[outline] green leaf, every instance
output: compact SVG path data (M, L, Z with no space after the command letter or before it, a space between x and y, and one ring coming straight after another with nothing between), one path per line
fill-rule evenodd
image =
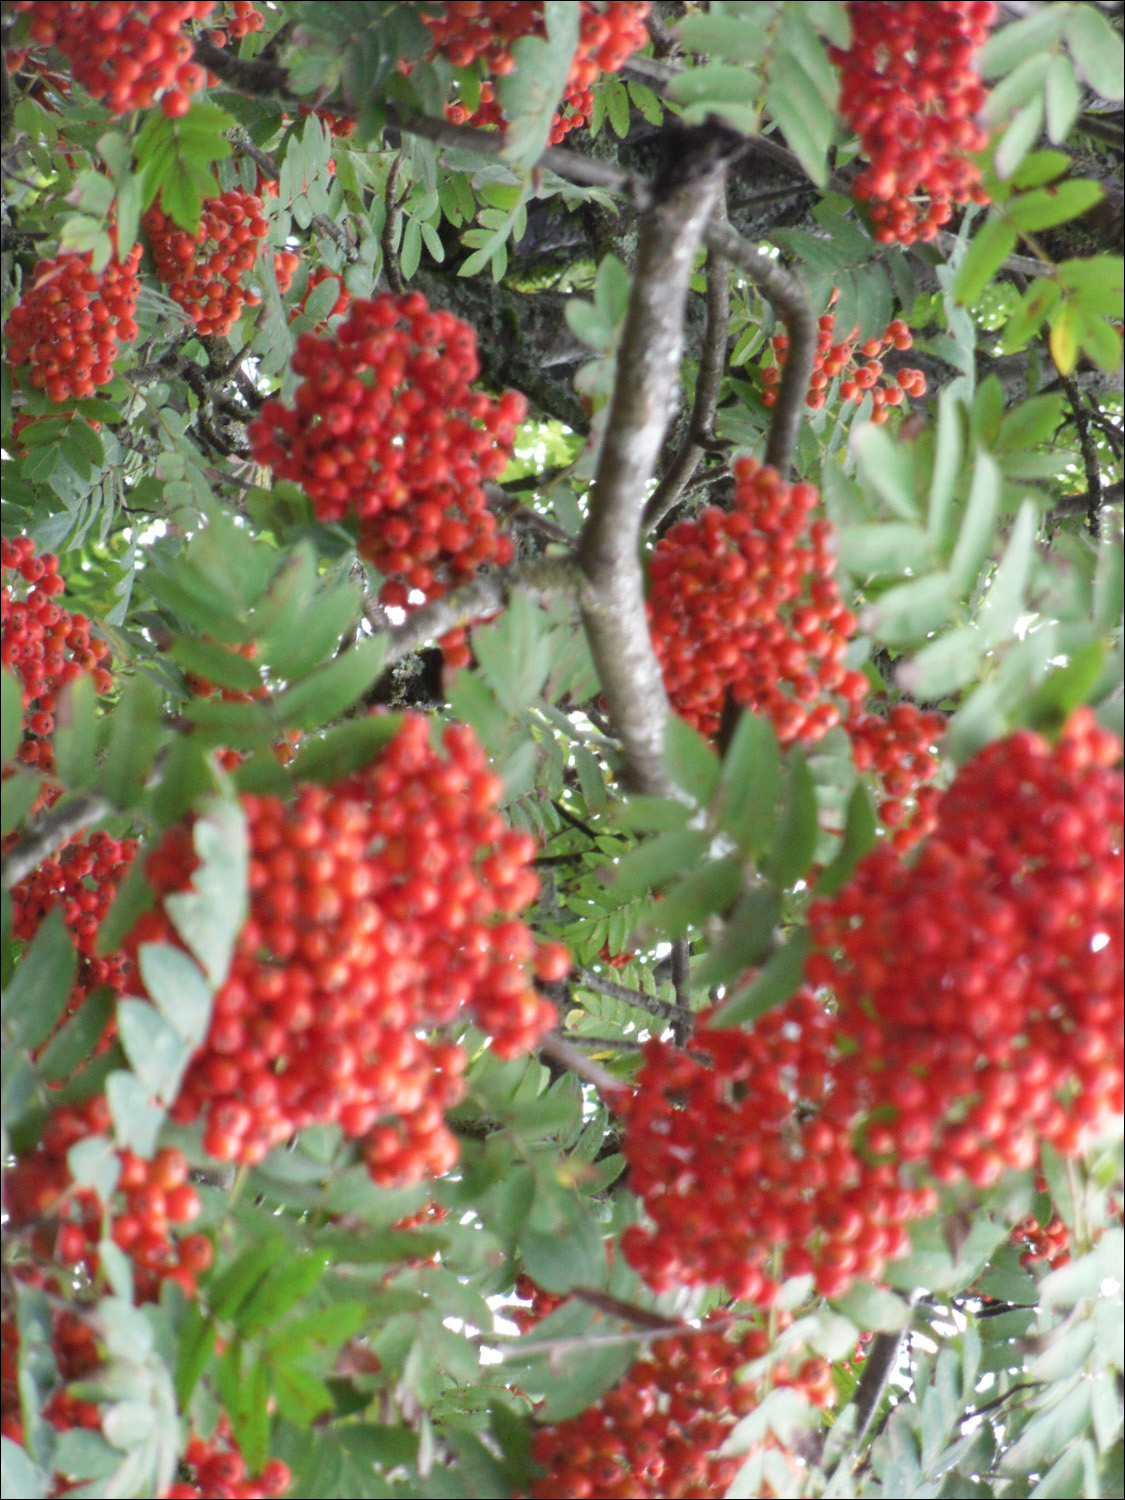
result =
M984 648L980 633L973 624L954 629L923 647L911 660L900 665L896 673L896 680L903 690L919 700L935 699L957 691L969 684L978 673Z
M316 729L339 717L367 692L382 673L385 664L387 644L383 637L363 639L350 649L343 652L311 677L282 693L276 701L276 709L281 722L290 727L302 729Z
M276 1323L314 1289L323 1278L327 1267L327 1259L323 1253L294 1255L283 1264L271 1268L261 1279L252 1293L242 1305L233 1321L240 1334L248 1338Z
M132 1073L119 1068L109 1074L105 1082L105 1093L113 1119L116 1139L121 1147L147 1159L153 1155L159 1134L164 1122L164 1111L152 1104L149 1089ZM141 1002L127 1002L135 1005Z
M726 1027L743 1026L775 1008L791 996L800 984L809 948L808 930L802 928L797 931L788 943L773 954L761 971L746 988L737 991L730 1001L719 1010L712 1024Z
M551 649L544 612L537 602L527 594L517 594L498 620L473 632L473 648L486 678L503 706L513 715L521 713L542 691L551 667Z
M192 1051L173 1027L147 1002L136 1000L123 1000L118 1004L117 1015L118 1032L131 1066L147 1094L156 1096L168 1103L175 1098Z
M816 897L830 897L836 894L849 879L859 860L873 847L876 837L877 823L869 792L861 782L856 784L849 799L842 844L836 856L816 880L814 891Z
M254 1244L209 1285L208 1298L214 1317L227 1322L235 1322L241 1310L260 1282L288 1252L287 1242L280 1234L273 1234Z
M1001 489L1001 477L998 465L989 453L980 452L975 460L969 496L950 566L950 573L955 587L963 595L967 595L974 586L983 564L991 550Z
M112 716L108 749L101 776L102 789L110 803L116 808L129 809L142 800L163 734L163 702L159 687L148 677L136 675L126 683Z
M976 622L983 649L989 649L1011 636L1017 621L1024 610L1024 598L1029 578L1038 522L1038 512L1035 503L1026 499L1021 506L1002 560L987 590Z
M994 154L994 165L997 176L1002 180L1012 175L1041 134L1044 120L1044 102L1042 96L1037 95L1019 111L1005 132Z
M1006 207L1006 212L1017 229L1023 232L1033 232L1057 226L1086 212L1105 196L1101 184L1087 179L1070 179L1052 187L1045 187L1012 199Z
M732 63L759 63L762 58L766 36L763 18L755 15L753 9L744 7L738 13L718 15L689 14L677 22L675 33L689 50ZM743 73L744 88L748 93L751 83L750 75Z
M905 571L927 571L933 560L933 549L930 537L921 527L906 523L884 523L842 527L837 534L837 552L843 566L850 572L862 578L899 574Z
M211 993L203 973L188 954L168 944L146 943L139 946L138 965L147 995L167 1022L186 1044L193 1049L199 1047L206 1036L211 1016Z
M741 859L731 854L705 865L676 884L653 913L653 922L665 936L674 939L681 937L691 928L700 926L711 916L725 912L733 905L743 884L744 871Z
M42 785L42 778L35 774L17 772L10 775L4 782L4 793L2 801L2 818L0 822L0 835L6 835L24 822L39 796Z
M321 737L303 739L292 767L295 780L331 783L369 766L401 726L401 715L373 715L340 725Z
M4 988L2 1004L2 1023L6 1043L29 1051L41 1045L52 1032L69 999L77 968L77 955L66 925L64 907L56 906L45 917L16 967L12 979Z
M1017 228L1005 218L993 212L975 235L958 271L954 285L954 295L961 305L975 306L1005 260L1014 250L1018 240Z
M656 889L687 869L693 868L705 855L710 843L710 837L701 830L683 829L661 833L632 850L621 859L614 872L612 890L622 901Z
M0 760L5 766L15 756L22 738L23 728L22 690L20 682L5 668L0 674L0 730L3 739L0 745Z
M769 886L757 886L743 893L734 906L719 938L711 942L707 953L693 970L693 984L708 989L715 985L726 985L745 974L747 970L760 964L769 956L773 943L773 935L780 913L780 901L776 890Z
M1075 320L1078 341L1084 353L1101 369L1109 374L1113 374L1121 364L1122 350L1122 331L1110 321L1105 321L1089 315L1083 310L1078 310Z
M85 673L64 685L57 702L53 742L57 775L69 790L85 789L93 785L97 771L98 722L97 713L98 696L91 677Z
M1067 45L1078 67L1089 86L1105 100L1119 101L1125 96L1125 72L1120 35L1094 4L1080 4L1068 8L1065 20Z
M921 519L916 493L911 445L899 442L881 427L869 423L854 436L853 443L864 480L902 520L914 523Z
M1069 6L1051 5L994 30L976 55L975 64L984 78L995 78L1010 74L1019 64L1050 50L1060 37L1066 24Z
M744 709L723 759L719 777L717 813L718 824L747 856L756 857L769 848L778 815L781 784L781 758L777 738L770 721Z
M910 1321L912 1313L909 1301L894 1292L866 1282L858 1282L842 1297L834 1299L832 1305L852 1321L858 1329L887 1332L898 1332Z
M957 595L953 581L948 574L940 573L896 586L883 594L865 610L862 618L863 628L883 643L893 646L904 646L925 638L933 631L944 626L953 614Z
M234 946L247 914L248 849L245 816L238 801L215 797L202 807L193 827L193 845L199 860L188 891L165 897L164 906L177 932L204 970L213 988L217 989L227 978ZM193 1023L198 1020L198 1004L193 1009Z
M722 64L711 64L687 69L673 77L667 91L670 97L682 104L713 106L720 110L723 104L750 104L754 95L754 78L746 69Z
M116 995L109 986L101 986L88 995L78 1010L70 1017L45 1048L38 1058L37 1069L43 1078L50 1082L59 1082L70 1077L86 1059L92 1056L97 1045L104 1036L114 1010Z
M543 9L546 38L522 36L510 49L516 67L497 81L497 97L509 126L501 158L517 167L531 168L548 145L553 119L562 96L578 41L580 13L578 8L561 0L546 0Z
M814 80L792 53L783 51L775 56L766 93L766 104L769 112L784 132L786 140L811 180L820 188L826 184L829 172L827 154L835 132L835 112Z
M262 689L262 679L259 666L254 662L220 645L193 637L180 636L173 643L167 652L184 671L204 679L216 686L244 692L252 692Z
M669 714L666 724L664 746L664 767L672 781L702 806L709 804L719 782L720 768L718 758L708 741L684 721L673 714Z
M42 1500L49 1492L50 1478L35 1464L25 1448L5 1435L0 1438L0 1473L4 1495L27 1497L26 1500Z
M782 891L790 889L805 876L814 857L818 836L818 812L815 785L805 757L800 748L796 746L789 751L786 769L786 782L781 821L768 856L763 866L764 872Z
M1110 318L1119 317L1123 292L1125 288L1125 260L1119 257L1101 255L1082 259L1073 259L1060 262L1056 269L1058 285L1075 294L1075 299L1085 311L1097 313Z
M1057 53L1051 58L1046 81L1046 111L1048 136L1053 142L1060 143L1065 140L1079 112L1081 101L1080 89L1071 60L1062 53Z

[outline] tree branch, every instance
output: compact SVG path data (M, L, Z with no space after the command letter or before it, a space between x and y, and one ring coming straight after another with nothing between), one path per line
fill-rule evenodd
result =
M576 593L580 582L576 560L569 556L529 558L511 568L480 575L462 587L419 608L400 625L392 627L387 633L388 645L387 665L392 665L425 644L467 623L503 608L513 592L546 590Z
M667 1022L681 1023L692 1018L693 1012L685 1011L678 1005L660 1000L641 991L635 990L606 979L587 969L577 970L573 982L576 986L644 1010L656 1018Z
M706 266L706 325L692 411L684 438L667 471L644 509L643 528L647 531L656 526L680 500L707 449L715 445L714 422L722 380L725 373L730 309L730 284L729 264L719 251L709 248ZM727 222L724 194L719 196L712 222L722 224Z
M789 349L778 390L778 398L773 410L765 458L783 477L787 477L791 466L799 427L806 410L804 401L815 360L817 325L804 286L798 277L745 240L728 226L712 221L704 235L704 241L746 274L768 300L784 324L789 338Z
M572 1043L555 1033L547 1033L538 1043L538 1053L561 1065L598 1089L599 1093L609 1099L615 1094L625 1091L630 1091L629 1086L580 1052Z
M0 858L0 889L8 890L29 876L40 864L90 825L99 822L115 811L104 798L93 793L60 801L31 821L17 843Z
M637 791L668 796L674 789L663 768L663 738L668 709L662 678L647 629L639 537L645 494L667 427L680 359L684 311L695 253L721 186L732 138L723 130L704 129L685 135L681 151L655 187L654 202L641 224L636 272L618 355L615 387L591 498L589 518L578 543L585 584L579 597L591 650L625 754L627 780Z
M1073 379L1060 374L1060 380L1070 405L1073 419L1078 434L1087 482L1087 525L1091 535L1097 537L1100 533L1100 516L1103 488L1095 441L1082 395Z

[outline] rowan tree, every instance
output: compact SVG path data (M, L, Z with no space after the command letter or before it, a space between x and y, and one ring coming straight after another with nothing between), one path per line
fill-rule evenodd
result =
M3 5L3 1137L2 1432L4 1489L26 1496L425 1496L1096 1495L1122 1492L1122 490L1122 25L1117 4L869 3L251 3L11 0Z

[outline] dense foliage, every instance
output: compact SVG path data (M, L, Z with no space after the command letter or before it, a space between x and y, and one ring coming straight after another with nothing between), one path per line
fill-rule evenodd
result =
M0 1402L5 1493L36 1496L1099 1496L1123 1491L1123 727L1121 6L944 0L247 3L11 0L3 5L3 1216Z

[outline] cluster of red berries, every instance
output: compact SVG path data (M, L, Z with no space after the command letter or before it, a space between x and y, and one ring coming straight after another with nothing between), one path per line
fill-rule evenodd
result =
M974 120L985 103L986 89L972 69L973 52L983 43L1000 8L989 0L867 0L847 5L853 36L848 50L833 48L831 55L841 69L841 111L856 132L869 163L851 185L855 199L869 203L876 239L883 243L933 240L958 203L986 200L979 186L980 171L967 155L985 148L987 136Z
M521 1333L525 1333L541 1322L565 1302L565 1295L548 1293L528 1275L521 1273L516 1279L514 1290L515 1296L530 1304L526 1306L509 1306L504 1309L504 1314L514 1323Z
M169 288L169 296L193 319L203 334L225 336L240 316L244 306L259 306L262 297L242 286L242 276L253 268L269 230L261 198L238 187L204 202L199 228L192 236L154 203L142 219L160 280ZM285 268L278 267L280 287L287 269L290 281L297 257L287 254Z
M895 704L886 715L862 714L847 724L854 763L861 773L873 773L883 794L877 809L884 825L892 830L891 843L901 854L928 835L936 825L936 811L940 793L932 783L941 765L933 746L943 734L946 724L943 714L921 711L910 703Z
M502 473L527 402L513 391L495 400L468 387L480 371L473 328L446 311L432 311L420 293L353 301L345 319L330 336L300 335L291 368L301 378L292 410L276 399L268 400L248 432L256 460L305 488L321 521L339 522L354 511L359 521L359 549L387 578L380 597L386 605L405 606L414 592L431 599L471 576L485 563L505 564L513 554L509 538L499 535L481 483Z
M1122 1055L1123 893L1121 743L1098 726L1090 710L1078 710L1055 745L1028 731L997 741L960 769L938 806L935 828L912 867L884 844L867 856L839 895L811 906L810 929L815 949L805 968L807 980L831 993L854 1093L880 1112L866 1128L866 1147L875 1157L925 1167L938 1181L990 1186L1008 1169L1031 1167L1044 1139L1065 1155L1078 1152L1125 1100Z
M240 40L248 34L261 31L265 25L265 16L257 8L252 0L229 0L219 18L220 28L209 32L209 39L212 45L222 50L230 40Z
M805 403L813 410L824 406L827 389L832 379L841 376L840 399L858 403L869 390L872 398L871 422L879 425L887 420L890 409L901 405L907 396L922 396L926 389L926 378L923 371L905 368L898 372L893 383L884 380L884 366L879 356L889 347L902 351L912 347L912 334L906 323L896 319L890 323L882 336L867 339L856 353L858 339L855 331L847 338L837 341L834 314L826 311L819 319L816 358ZM789 342L786 334L779 334L772 341L776 364L763 368L761 375L764 385L763 404L768 408L776 403L781 372L786 362Z
M279 1459L268 1460L259 1476L247 1476L245 1462L231 1429L228 1417L223 1413L211 1437L205 1439L194 1432L190 1436L181 1460L181 1473L185 1476L164 1492L163 1500L200 1500L204 1497L228 1497L232 1500L263 1500L284 1494L292 1482L292 1475L287 1465Z
M445 728L443 757L430 744L427 720L411 714L368 769L331 788L306 786L289 806L269 796L244 796L250 848L250 913L239 937L229 978L217 995L210 1031L187 1071L172 1117L183 1122L205 1115L204 1146L216 1158L254 1162L291 1133L313 1123L338 1121L347 1136L360 1140L369 1171L378 1182L403 1182L449 1170L458 1154L442 1112L461 1098L466 1057L460 1046L418 1034L472 1015L502 1057L525 1052L554 1020L554 1008L535 993L528 971L555 980L570 964L564 948L538 943L515 915L536 897L535 838L506 828L495 806L502 789L472 731L456 724ZM161 897L187 886L195 865L189 827L173 828L148 860L147 875ZM141 918L126 944L130 954L144 941L177 941L162 905Z
M28 878L12 887L12 934L21 941L30 942L48 912L62 905L67 927L79 955L78 969L65 1015L71 1015L94 989L107 984L120 994L126 992L128 969L121 954L97 955L97 932L140 845L134 839L119 840L102 831L73 841L42 863ZM102 1051L114 1034L112 1022L94 1052Z
M844 606L833 577L832 528L827 519L809 520L820 496L809 483L787 486L776 472L747 457L735 464L735 505L729 513L712 506L672 527L654 548L649 565L651 587L648 608L651 637L674 710L707 737L718 733L727 692L736 704L769 717L782 743L817 741L859 705L868 692L867 677L842 665L856 619ZM848 705L843 714L834 696Z
M765 1392L761 1385L737 1378L741 1367L767 1354L770 1340L764 1329L754 1328L739 1336L705 1327L656 1340L645 1356L634 1363L616 1388L577 1417L538 1430L533 1441L532 1457L548 1471L531 1486L533 1500L614 1500L618 1497L648 1497L652 1500L716 1500L725 1494L747 1455L724 1457L717 1452L738 1421L758 1406ZM779 1364L770 1371L770 1385L794 1386L816 1405L828 1405L836 1395L830 1366L822 1359L807 1359L795 1369ZM778 1323L785 1326L790 1320L782 1313Z
M545 36L542 0L449 0L441 14L424 17L438 51L455 67L469 67L479 60L494 77L510 73L516 65L511 48L523 36ZM591 86L603 71L615 72L648 40L644 22L651 8L650 0L611 0L601 8L590 0L582 0L579 39L558 115L553 122L551 139L554 144L590 118L593 104ZM481 91L481 106L472 117L462 106L452 105L449 115L456 123L503 124L492 88L486 81Z
M16 0L15 10L31 12L30 35L36 45L54 45L71 63L73 75L92 97L103 102L112 113L120 115L137 108L150 108L159 95L162 109L171 119L184 115L190 106L189 95L201 89L206 81L205 71L192 62L193 44L181 29L189 22L206 18L216 8L213 0L81 0Z
M622 1234L622 1253L651 1287L660 1292L678 1284L721 1284L736 1296L762 1307L774 1303L780 1279L812 1273L820 1295L839 1296L857 1277L878 1281L885 1265L910 1247L905 1224L934 1210L937 1201L931 1189L904 1186L891 1165L872 1164L852 1143L860 1104L853 1090L843 1086L833 1018L811 993L805 990L747 1030L698 1029L689 1055L665 1040L647 1043L635 1093L618 1106L626 1121L622 1149L630 1168L630 1185L642 1200L653 1227L631 1226Z
M81 1104L60 1108L49 1118L37 1148L17 1158L5 1180L9 1232L26 1239L35 1263L67 1267L82 1266L92 1280L97 1278L99 1266L98 1244L109 1215L108 1234L133 1262L136 1298L141 1302L157 1300L163 1279L175 1280L189 1297L195 1294L196 1276L210 1268L214 1245L205 1234L177 1235L173 1228L195 1220L202 1209L198 1195L188 1179L188 1163L180 1151L165 1147L148 1162L126 1150L116 1151L120 1172L112 1200L104 1203L93 1189L75 1186L67 1160L69 1149L81 1141L111 1129L111 1115L103 1095Z
M5 358L13 367L29 364L28 383L57 403L93 396L97 386L107 384L113 377L113 366L121 345L133 341L139 332L134 315L141 284L136 274L142 248L136 245L122 263L115 258L98 274L91 269L91 255L65 255L56 260L42 260L35 265L32 282L7 320L4 331L8 344Z
M1010 1237L1010 1242L1021 1249L1020 1264L1029 1267L1041 1261L1052 1269L1068 1264L1071 1258L1069 1229L1056 1211L1045 1224L1041 1224L1034 1213L1028 1215L1013 1228Z
M56 601L65 589L54 554L36 555L34 542L27 536L0 540L0 662L21 682L24 711L28 716L18 753L21 761L49 773L54 763L51 741L57 695L65 683L89 671L98 693L110 692L113 680L106 666L109 656L108 646L91 638L89 620L82 614L68 612Z

